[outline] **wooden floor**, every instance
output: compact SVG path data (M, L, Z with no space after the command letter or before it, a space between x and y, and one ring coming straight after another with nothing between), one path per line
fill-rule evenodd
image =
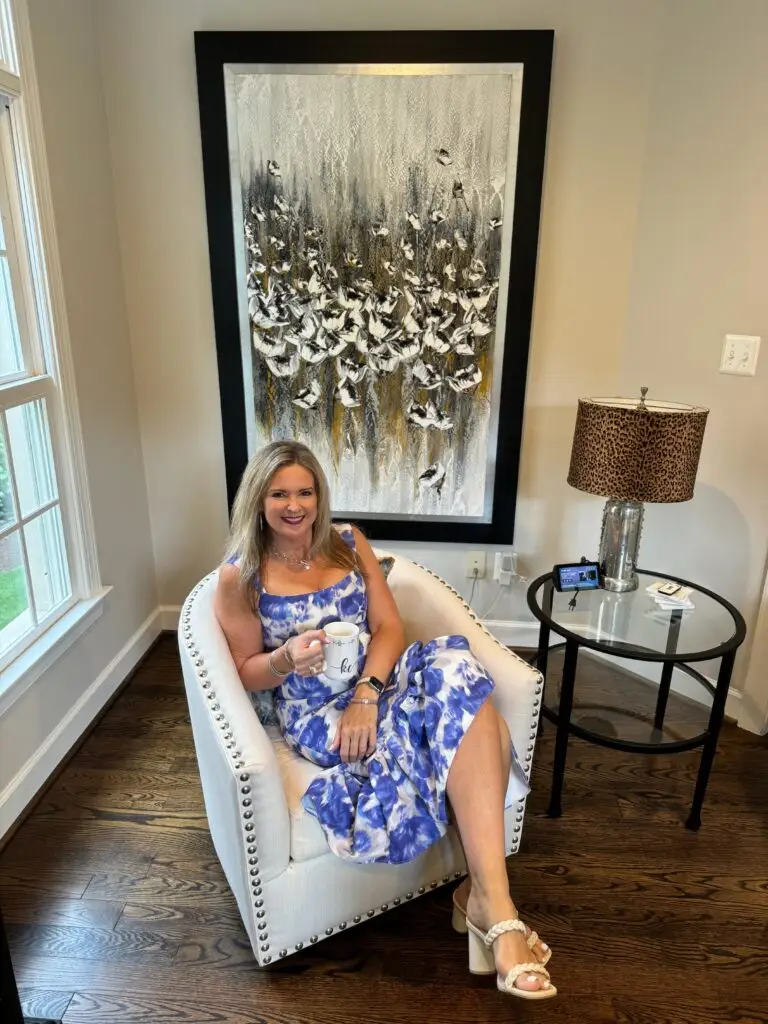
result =
M556 950L550 968L561 995L541 1006L498 995L491 981L467 974L465 941L450 930L448 887L322 943L266 972L255 968L235 906L213 852L205 821L174 637L165 637L0 856L0 893L26 1012L75 1024L176 1024L183 1022L378 1024L545 1021L549 1024L715 1024L768 1021L768 742L728 726L724 730L699 834L681 827L692 792L697 756L637 758L572 741L562 820L545 818L553 729L545 729L538 752L521 853L508 864L514 892L527 918Z

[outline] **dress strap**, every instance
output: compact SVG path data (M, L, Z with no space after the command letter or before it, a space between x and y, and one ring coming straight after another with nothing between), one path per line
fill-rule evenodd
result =
M347 523L348 524L334 524L334 527L347 545L352 551L356 550L354 534L351 524Z

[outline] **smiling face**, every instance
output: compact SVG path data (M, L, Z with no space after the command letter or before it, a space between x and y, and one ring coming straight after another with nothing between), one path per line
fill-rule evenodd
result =
M311 544L312 536L312 527L317 515L317 490L313 476L307 469L297 464L285 466L276 473L270 482L264 502L263 512L267 523L272 531L277 545L293 548Z

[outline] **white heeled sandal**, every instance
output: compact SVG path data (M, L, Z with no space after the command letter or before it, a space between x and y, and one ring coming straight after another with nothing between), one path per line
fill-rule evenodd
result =
M474 974L496 974L498 990L506 994L528 1000L540 1000L552 998L557 995L557 990L550 982L549 973L541 963L524 963L515 965L503 979L497 972L492 945L503 934L513 931L518 931L525 935L526 927L519 919L501 921L493 926L487 933L476 927L469 919L465 917L468 935L469 957L469 971ZM543 979L542 985L548 985L535 990L520 989L516 983L521 975L536 975Z
M465 911L456 900L456 896L454 891L453 898L452 926L455 931L460 934L468 934L468 923ZM526 931L524 931L528 948L533 952L537 943L539 942L539 937L537 933L531 930L522 922ZM551 948L542 942L543 957L538 963L542 966L546 966L550 961L552 954Z

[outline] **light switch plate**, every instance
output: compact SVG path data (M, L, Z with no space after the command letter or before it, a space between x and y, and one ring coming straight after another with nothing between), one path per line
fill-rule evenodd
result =
M748 376L755 376L761 338L756 336L732 335L725 335L720 367L720 373Z

